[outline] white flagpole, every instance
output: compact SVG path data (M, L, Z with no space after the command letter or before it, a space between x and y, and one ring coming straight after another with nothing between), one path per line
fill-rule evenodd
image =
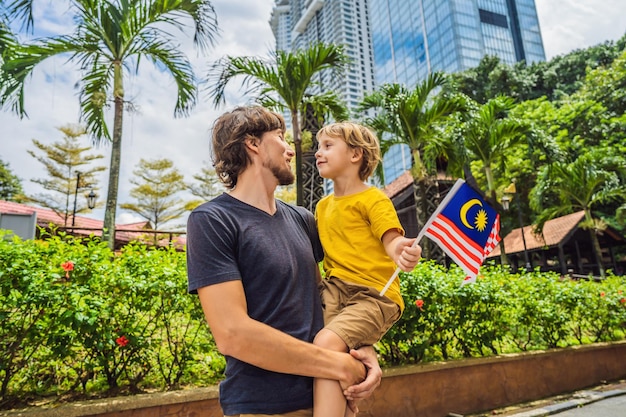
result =
M422 228L418 234L414 243L413 247L419 244L424 235L426 230L429 228L431 224L438 215L446 206L451 198L455 195L458 188L462 186L466 182L462 179L458 179L453 186L446 195L444 199L430 217L426 224ZM401 271L400 267L397 267L395 271L379 294L383 296Z

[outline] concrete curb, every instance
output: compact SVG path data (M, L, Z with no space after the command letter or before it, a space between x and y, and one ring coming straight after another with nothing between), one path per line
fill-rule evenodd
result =
M605 399L622 395L626 395L626 389L616 389L602 392L594 391L582 391L574 395L575 398L567 401L515 414L508 415L508 417L540 417L552 415L568 410L579 407Z

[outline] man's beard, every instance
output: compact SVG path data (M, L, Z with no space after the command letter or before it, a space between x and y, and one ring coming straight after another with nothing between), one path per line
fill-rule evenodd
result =
M287 185L291 185L295 181L295 177L293 173L289 168L277 166L276 164L269 164L268 168L269 168L272 173L278 181L281 186Z

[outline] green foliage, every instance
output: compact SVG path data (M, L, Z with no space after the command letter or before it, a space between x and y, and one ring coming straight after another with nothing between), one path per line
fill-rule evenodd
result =
M449 270L431 261L419 263L412 273L401 275L401 286L406 307L403 315L377 345L382 363L387 366L468 357L483 356L560 347L577 344L624 339L626 322L626 279L609 274L604 281L572 281L551 273L531 272L514 276L498 266L484 266L475 284L460 286L465 273L454 265Z
M205 323L197 297L188 295L186 291L185 254L171 249L154 250L139 244L126 246L120 253L113 254L105 244L89 239L78 239L62 234L43 241L21 241L17 238L0 240L0 404L15 405L18 398L52 394L83 398L95 395L139 392L144 389L171 389L190 384L215 384L221 376L224 368L224 360L217 352L212 338Z
M208 75L209 94L216 107L224 102L226 86L235 78L240 77L247 93L254 95L254 100L264 106L279 111L290 111L291 121L296 158L296 192L298 205L303 205L303 184L302 159L303 153L301 133L305 125L306 111L309 107L318 121L329 115L336 120L345 120L347 111L344 104L334 90L313 95L312 92L321 87L318 77L322 72L336 77L341 76L343 71L348 68L350 59L345 52L343 45L314 42L304 48L289 52L281 50L272 53L271 59L247 56L242 57L232 56L224 57L214 64Z
M440 135L437 127L446 121L457 112L464 110L465 102L458 97L442 94L440 90L448 85L448 77L439 71L431 74L422 82L411 88L396 83L384 84L377 90L365 96L360 105L358 110L363 114L374 109L378 115L374 118L365 118L365 124L372 127L380 136L382 142L386 140L384 134L388 134L392 143L403 143L409 146L413 159L413 176L417 179L422 179L429 175L433 175L438 168L436 163L442 160L458 160L457 148L447 138Z
M0 408L27 405L29 399L50 395L73 399L216 384L222 377L225 365L224 359L217 349L207 326L197 297L187 294L185 254L172 248L156 249L138 244L127 245L118 253L112 253L105 243L60 234L41 240L20 241L17 237L0 236ZM454 265L448 269L431 261L419 263L414 272L401 274L401 286L406 308L401 318L376 346L383 366L491 355L621 339L625 338L626 314L626 279L609 274L603 281L570 281L553 274L532 272L514 276L497 266L484 267L476 283L462 286L463 271Z
M189 192L200 199L195 206L212 199L222 193L225 189L213 168L203 167L200 173L193 175L193 178L198 182L195 184L189 184Z
M10 169L9 164L4 162L0 158L0 199L10 201L19 200L23 192L21 181Z
M183 181L184 176L174 166L171 160L165 158L163 159L147 160L141 159L138 168L132 172L136 177L129 180L135 187L131 189L130 194L136 201L135 203L125 203L120 205L121 208L132 211L151 222L152 227L156 230L165 223L179 218L188 209L184 201L177 197L178 193L186 189L186 185Z
M103 158L102 154L90 154L92 146L81 146L80 139L86 139L86 129L82 126L69 124L57 129L64 135L62 140L55 142L51 145L47 145L33 138L33 143L37 150L28 150L29 154L44 166L47 174L46 178L38 179L31 179L49 193L40 193L36 195L30 195L26 197L29 202L51 209L65 220L66 227L73 211L74 198L76 198L76 213L83 213L89 210L86 200L81 195L87 190L98 191L98 187L95 178L96 174L105 170L105 166L92 166L93 162Z
M217 21L212 4L207 0L168 1L158 0L133 1L112 0L108 1L69 1L68 11L73 14L75 25L71 34L58 33L24 44L14 41L12 36L0 26L0 51L3 61L0 70L0 106L9 107L21 116L25 116L25 83L38 64L56 55L67 55L69 61L80 64L81 74L79 85L80 114L94 143L99 144L103 141L111 141L108 193L105 210L103 236L113 249L121 157L124 107L129 99L124 94L124 80L130 70L138 71L142 62L151 62L171 75L177 88L177 98L174 112L175 116L187 116L197 101L197 88L192 65L175 38L173 28L184 32L188 24L192 23L194 44L205 50L212 44L217 34ZM26 22L27 28L35 26L32 1L15 1L7 9L7 18ZM113 126L111 135L107 121L107 109L113 101Z

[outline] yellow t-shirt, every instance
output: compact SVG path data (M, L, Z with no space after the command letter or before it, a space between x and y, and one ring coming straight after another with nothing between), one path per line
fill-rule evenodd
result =
M404 232L392 202L382 191L372 186L366 190L352 195L337 197L333 194L325 197L317 203L315 214L320 238L324 251L323 267L327 277L333 276L351 283L373 287L380 292L396 270L396 265L386 252L381 239L385 232L396 228L402 235ZM396 278L385 294L404 310L404 304L400 291L399 279Z

